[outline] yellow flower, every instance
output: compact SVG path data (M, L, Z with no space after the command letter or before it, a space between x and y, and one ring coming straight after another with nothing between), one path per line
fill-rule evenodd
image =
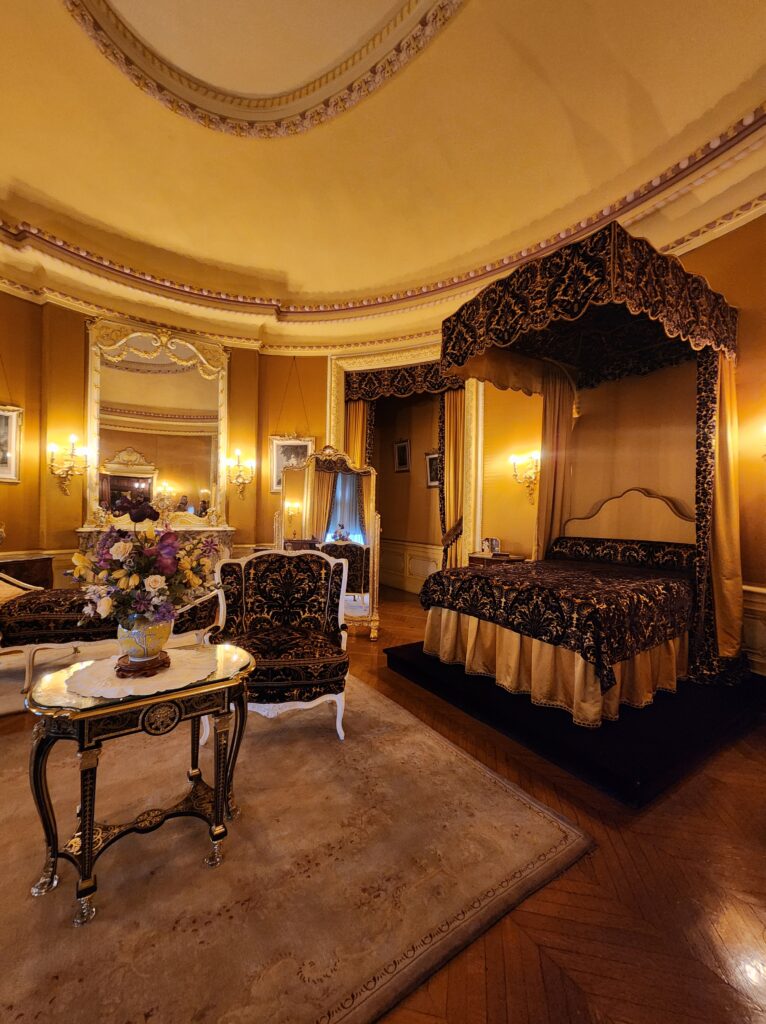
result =
M123 576L123 577L119 579L118 584L119 589L126 590L130 589L130 581L127 576Z
M135 588L140 582L140 575L133 573L129 578L129 584L130 588Z
M92 564L92 560L89 556L76 551L71 558L76 567L88 567Z
M192 565L191 560L188 556L184 556L179 559L179 568L183 571L187 571L191 570Z
M97 575L98 580L105 580L107 579L109 574L107 569L103 569L105 570L101 570Z
M191 587L195 588L201 585L201 578L193 573L191 570L186 570L184 573L184 577L186 581Z
M127 569L122 568L115 570L112 574L113 580L121 580L122 578L127 576Z

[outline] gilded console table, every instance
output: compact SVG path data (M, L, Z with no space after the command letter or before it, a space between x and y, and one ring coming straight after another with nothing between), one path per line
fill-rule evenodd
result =
M236 813L232 794L235 766L247 718L246 679L254 664L249 653L230 644L203 648L216 654L216 667L210 675L183 688L146 696L130 696L121 698L81 697L67 690L66 681L77 668L76 664L41 677L26 699L27 708L40 717L34 729L30 761L30 784L45 836L46 859L42 875L31 890L33 897L49 893L58 884L57 863L60 856L70 861L78 871L76 925L85 925L95 914L93 898L97 888L95 861L116 841L131 833L149 833L176 816L194 816L208 823L212 849L204 863L214 868L222 861L221 843L228 833L225 821ZM168 809L149 808L127 824L108 824L94 821L98 763L104 742L140 732L157 737L169 734L180 722L189 720L191 731L191 760L187 775L192 787L181 800ZM77 742L80 774L80 800L77 829L63 847L59 847L57 823L47 784L47 762L54 744L63 739ZM199 765L200 718L210 715L214 722L214 780L212 788L203 778Z

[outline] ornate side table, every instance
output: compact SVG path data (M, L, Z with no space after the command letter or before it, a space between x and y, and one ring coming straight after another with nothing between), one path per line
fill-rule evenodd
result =
M73 924L84 925L96 914L93 899L97 886L94 863L115 841L130 833L150 833L172 817L194 816L208 823L212 850L204 862L214 868L222 862L221 844L227 833L226 821L237 813L233 800L233 777L247 717L246 679L253 666L253 658L245 651L232 645L198 648L216 655L214 672L189 686L148 696L131 696L119 698L81 697L67 690L66 680L80 667L79 663L41 677L26 698L27 708L41 718L35 725L30 760L30 784L45 835L46 859L41 877L31 890L33 896L45 895L58 884L56 869L59 856L71 861L79 873L75 894L79 906ZM168 809L148 809L126 824L107 824L94 821L98 763L104 742L140 732L159 737L170 733L180 722L189 720L191 729L190 790L178 803ZM63 847L59 847L57 824L47 784L47 762L54 744L63 739L77 742L80 773L80 802L77 829ZM209 714L214 720L214 786L204 781L199 766L200 720Z

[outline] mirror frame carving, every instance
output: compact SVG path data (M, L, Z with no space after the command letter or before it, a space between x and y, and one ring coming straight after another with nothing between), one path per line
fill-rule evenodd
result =
M131 354L150 361L162 353L177 365L194 367L205 379L217 381L218 401L217 464L217 477L211 489L215 496L211 503L219 526L226 526L226 456L228 444L228 354L222 346L212 341L204 341L175 330L125 321L100 319L87 322L88 340L88 380L87 441L89 453L86 490L86 525L92 525L94 513L99 504L99 474L102 463L100 444L101 369L104 356L111 362L119 362ZM149 338L154 348L150 353L131 345L132 338ZM192 352L188 358L178 353L179 344Z

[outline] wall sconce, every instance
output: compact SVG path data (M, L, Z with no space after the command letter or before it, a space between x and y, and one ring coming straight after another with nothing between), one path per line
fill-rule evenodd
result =
M540 451L534 451L525 456L511 455L508 459L512 466L513 478L517 483L526 487L529 503L534 504L534 496L540 473Z
M58 479L60 489L66 496L70 494L70 485L73 477L84 475L88 468L88 447L76 447L78 437L73 434L69 436L70 450L59 457L59 447L55 444L48 444L49 464L49 472Z
M285 501L284 506L284 510L288 523L288 529L292 531L292 537L296 539L296 531L293 525L295 516L300 512L301 506L300 502L294 501Z
M235 453L236 460L227 458L228 482L236 486L239 498L244 499L245 495L245 489L253 480L254 476L255 460L249 460L244 466L241 461L241 451L236 448Z

